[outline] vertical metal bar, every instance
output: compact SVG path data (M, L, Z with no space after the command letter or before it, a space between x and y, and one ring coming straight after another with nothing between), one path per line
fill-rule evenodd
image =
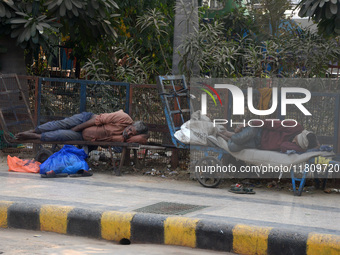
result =
M33 120L29 105L28 101L27 100L25 95L21 86L21 84L17 75L15 75L15 79L17 83L17 85L20 91L20 93L22 97L24 102L27 109L28 114L31 120L33 127L34 125L34 120Z
M340 96L338 93L335 98L336 98L334 113L335 117L334 125L334 129L335 139L334 148L333 148L336 153L340 152L338 150L340 147L340 143L339 139L340 135L340 130L339 125L340 127L340 113L339 109L340 105Z
M180 103L177 96L173 97L175 98L176 102L174 110L180 110L180 111L182 110L180 104ZM173 79L171 82L174 92L175 94L176 92L176 90L175 85ZM180 113L180 117L182 121L182 123L181 123L182 125L185 121L184 120L183 113ZM178 118L176 118L176 123L178 123ZM182 81L183 83L183 79L182 77Z
M37 126L38 116L38 86L39 78L35 77L34 78L34 86L35 84L34 89L35 89L34 93L35 97L34 114L34 125Z
M232 93L229 93L228 91L228 105L227 116L229 128L231 128L230 123L231 123L232 111L233 100Z
M125 87L126 87L126 97L125 108L125 112L129 114L129 115L131 114L130 111L130 102L132 105L132 92L130 90L131 88L130 83L127 83Z
M277 114L277 118L281 120L285 119L284 118L281 114L281 100L282 102L281 97L281 90L279 90L278 95L278 99Z
M86 112L86 83L84 83L80 82L80 110L79 108L81 114L81 112Z
M224 119L228 119L228 118L230 111L228 106L229 104L229 99L228 99L230 92L229 94L229 90L226 90L226 92L224 98L225 102L224 100L224 108L227 110L223 111L223 117ZM222 91L221 89L220 91Z
M7 92L6 94L8 99L8 104L9 102L10 106L13 110L13 112L12 112L17 122L18 120L19 122L19 119L16 113L16 110L15 109L9 93L8 93L10 90L8 89L7 84L6 84L3 76L2 75L1 79L6 92ZM17 86L18 89L21 89L19 88L21 87Z
M173 133L177 132L176 131L177 124L179 123L179 116L175 115L175 113L172 113L168 99L168 97L166 96L164 96L164 100L165 99L167 103L168 113L170 117L173 124ZM170 85L171 85L174 92L174 94L176 90L175 88L174 81L172 80L167 80L170 81ZM173 110L179 110L178 108L178 104L175 103L175 96L173 96L174 101L173 104L174 104L173 107L174 107ZM165 88L164 86L164 90L165 92Z
M39 78L38 87L38 95L37 102L38 100L37 111L37 126L41 125L40 124L41 118L41 96L42 82L43 78Z
M176 147L179 147L179 143L178 142L175 138L174 136L175 130L174 131L175 127L174 121L171 115L170 110L169 104L167 99L165 95L164 96L165 90L165 86L162 82L166 79L163 77L158 77L157 81L161 91L160 91L161 93L160 94L161 100L164 106L164 111L168 125L171 137L171 139L173 143Z
M121 171L126 159L127 155L129 156L127 157L131 156L127 153L127 149L128 148L124 147L123 146L121 156L120 163L118 167L115 172L116 176L120 176L121 175Z
M131 117L132 113L132 99L134 92L135 86L133 86L129 85L129 104L128 113Z
M190 95L190 90L188 90L189 92L189 94L187 98L188 106L190 110L190 114L194 112L193 105L191 104ZM186 91L188 88L185 78L184 74L183 76L182 74L183 87Z

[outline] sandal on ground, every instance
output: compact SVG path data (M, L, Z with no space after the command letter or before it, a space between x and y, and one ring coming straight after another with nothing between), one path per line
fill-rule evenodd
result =
M255 194L256 192L251 188L236 187L232 187L229 189L229 193L230 192L238 194Z
M62 177L66 177L69 175L66 173L59 173L57 174L52 170L45 173L46 174L41 174L41 178L53 178Z
M93 171L91 170L85 171L87 170L80 170L75 174L71 174L68 176L73 177L88 177L93 175Z

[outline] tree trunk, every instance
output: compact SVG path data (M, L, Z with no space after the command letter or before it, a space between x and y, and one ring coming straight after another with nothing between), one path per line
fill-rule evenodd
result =
M2 35L4 36L0 36L0 44L1 48L4 48L5 52L6 53L0 53L0 73L7 74L11 73L15 73L19 75L27 75L26 70L24 50L18 46L16 44L16 40L11 38L9 37L11 36L6 36Z
M194 31L194 27L198 30L198 4L197 0L176 0L176 9L174 29L173 55L172 71L173 75L180 74L179 63L181 59L180 55L178 53L178 48L182 41L182 37ZM197 64L192 70L194 75L199 75L199 68Z

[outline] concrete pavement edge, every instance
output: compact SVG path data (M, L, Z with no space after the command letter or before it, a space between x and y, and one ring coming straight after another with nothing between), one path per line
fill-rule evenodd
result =
M124 244L133 243L148 243L185 246L197 248L253 255L258 254L279 255L283 254L296 255L306 254L310 255L319 254L340 254L340 236L312 232L298 233L280 229L239 224L231 224L223 222L176 216L169 216L154 214L146 214L133 212L101 211L82 209L70 206L28 204L8 201L0 201L0 228L13 228L46 231L70 235L75 235L114 241Z

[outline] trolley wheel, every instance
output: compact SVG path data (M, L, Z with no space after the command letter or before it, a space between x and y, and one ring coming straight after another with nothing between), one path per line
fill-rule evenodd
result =
M40 150L39 150L35 157L35 160L41 163L45 162L53 153L51 150L47 149L42 149Z
M208 188L212 188L217 187L220 183L222 179L220 178L214 177L216 178L211 177L211 175L212 174L201 171L195 171L195 177L199 183L203 186ZM209 156L201 159L194 164L197 166L203 167L200 169L206 169L206 167L211 166L221 165L221 162L217 159L211 156Z

